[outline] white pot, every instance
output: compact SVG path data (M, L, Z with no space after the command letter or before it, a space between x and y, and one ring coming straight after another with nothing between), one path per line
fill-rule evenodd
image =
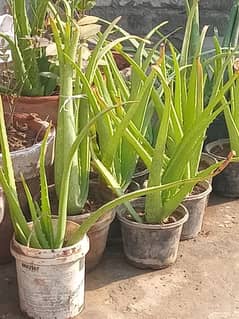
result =
M54 250L46 249L33 249L19 244L14 238L12 242L11 251L16 260L17 276L19 293L20 305L21 310L31 318L38 319L66 319L76 317L83 310L84 305L85 256L89 249L89 241L87 235L79 242L72 246ZM67 223L67 235L80 226L69 221Z
M13 165L14 173L16 182L21 181L21 172L26 180L39 176L39 172L40 164L39 160L42 142L39 142L27 148L11 152L10 154ZM47 167L52 165L54 156L55 129L53 127L47 141L47 147L45 159L45 166ZM2 155L0 152L0 165L2 165Z

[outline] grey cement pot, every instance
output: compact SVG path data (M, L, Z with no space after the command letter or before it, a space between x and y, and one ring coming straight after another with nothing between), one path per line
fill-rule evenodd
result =
M224 197L235 198L239 198L239 163L237 162L232 162L234 163L229 163L229 165L218 175L213 178L213 192L217 193L219 195ZM224 147L222 146L224 145L228 145L229 143L229 139L221 139L210 143L205 146L205 149L208 154L213 156L219 161L225 160L227 158L226 157L215 154L215 149Z
M194 238L198 235L202 228L203 222L204 213L207 206L208 201L208 197L211 191L212 191L212 187L210 183L208 181L204 181L199 183L202 188L204 189L201 193L187 196L185 200L184 200L182 204L187 208L189 215L189 216L188 220L184 223L181 236L181 240L185 240Z
M124 206L119 207L117 211L117 215L121 223L122 237L125 256L129 263L139 268L146 269L148 268L153 269L160 269L165 268L171 265L176 261L180 238L183 225L188 218L188 211L184 206L180 205L174 214L177 216L177 221L169 224L153 225L155 224L141 224L130 220L126 217L126 210ZM144 198L142 198L132 202L133 207L144 210Z

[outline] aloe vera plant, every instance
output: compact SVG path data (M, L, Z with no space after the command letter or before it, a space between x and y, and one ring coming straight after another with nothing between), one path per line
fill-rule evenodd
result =
M239 33L239 1L237 0L233 0L232 6L229 17L228 23L223 40L222 45L224 47L233 48L237 47L238 43Z
M46 54L46 47L51 43L48 39L43 37L47 27L45 21L49 0L42 0L32 1L27 12L26 1L24 0L10 0L9 3L10 10L13 17L14 27L14 39L3 33L0 34L0 36L8 42L12 55L14 74L14 80L11 87L0 87L1 91L5 93L14 93L19 95L34 96L51 95L56 88L57 68L55 64L50 62Z
M129 184L135 171L136 165L138 158L138 151L142 154L144 150L140 143L140 138L145 137L150 130L152 130L151 123L154 110L153 104L151 100L151 93L156 77L152 76L148 79L146 75L152 62L154 56L158 56L158 49L160 45L160 41L150 50L146 49L146 44L156 32L164 23L154 28L140 43L138 40L138 46L135 53L132 57L125 53L121 46L115 48L128 62L131 67L131 73L127 80L118 69L111 52L106 53L103 67L104 77L98 69L94 79L96 92L95 96L98 104L93 107L95 114L110 105L117 105L116 111L106 114L107 119L103 119L97 123L96 128L98 139L97 146L93 148L97 152L97 156L115 178L120 188L125 191ZM148 148L150 148L150 141L144 140ZM107 140L104 136L108 136Z
M52 13L51 20L51 24L58 52L58 56L60 63L60 75L61 81L60 90L60 104L58 116L58 124L56 144L55 177L55 181L57 193L59 195L63 176L62 174L69 152L69 150L77 135L87 123L92 116L96 116L103 109L107 106L118 105L120 111L120 103L121 95L117 100L116 86L116 82L124 96L123 104L129 100L129 91L124 80L118 71L110 51L124 41L137 38L130 35L125 35L118 37L114 40L108 40L116 25L120 18L115 19L106 29L104 33L100 33L99 27L96 23L98 18L92 17L88 17L81 14L79 20L74 20L74 11L68 3L64 2L65 7L67 11L66 21L62 21L59 15L53 6L50 6ZM88 196L90 161L91 157L90 152L90 140L88 134L81 144L73 162L71 174L71 190L68 200L68 210L69 214L79 214L84 206ZM109 160L109 140L112 134L113 126L118 124L113 123L111 119L106 115L97 121L95 126L100 143L101 151L106 156L108 161L112 161L112 155ZM94 37L96 41L95 47L90 54L86 67L82 68L82 52L88 39ZM109 91L104 84L104 78L101 73L100 65L103 61L108 64L104 67L105 76L109 79ZM121 178L117 179L120 185L124 185L128 182L121 182ZM107 97L106 100L100 98L101 94ZM113 70L108 67L110 63L112 66ZM84 38L81 37L84 32ZM85 33L83 29L87 29ZM111 98L115 95L114 99Z
M200 54L204 37L206 32L206 27L202 33L198 47L196 56L193 61L193 64L185 67L180 67L179 60L174 48L170 46L172 59L174 66L174 76L168 74L165 59L165 54L163 49L157 64L152 68L151 72L148 76L148 83L151 83L151 95L154 106L157 111L160 123L160 127L158 133L155 147L148 147L144 137L140 136L141 145L144 145L144 152L141 152L142 158L149 170L149 187L158 186L186 179L190 180L192 177L192 184L189 183L161 191L155 192L146 196L145 205L145 215L141 222L159 223L173 213L173 212L191 190L195 184L195 177L199 177L203 173L198 173L198 168L207 127L229 104L225 98L226 95L230 90L238 78L237 74L232 75L226 83L223 82L223 74L230 62L229 59L221 66L215 80L213 89L209 100L205 106L204 100L205 80L206 76L203 70L200 60ZM138 108L122 114L122 118L129 124ZM104 176L108 184L113 184L113 176L108 174ZM161 85L158 90L154 86L156 76ZM138 215L136 220L134 213L130 212L137 222L141 220ZM103 170L101 161L97 167ZM216 167L212 166L207 171L211 171ZM141 77L140 68L136 68Z
M221 47L219 41L215 35L214 42L216 55L209 60L206 66L209 70L208 82L210 83L210 87L212 87L216 80L220 75L223 80L221 82L221 87L226 80L230 80L238 74L239 70L239 66L236 49L230 49ZM238 105L239 101L238 96L239 82L237 78L233 83L227 95L223 99L225 106L224 113L226 124L228 131L230 140L230 144L231 148L238 157L239 153L239 120ZM227 66L225 67L222 73L222 66L225 65Z

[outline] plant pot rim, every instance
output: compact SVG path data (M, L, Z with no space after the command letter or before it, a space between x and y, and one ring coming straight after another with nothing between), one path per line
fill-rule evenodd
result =
M20 96L22 95L18 96L13 94L14 95L6 94L1 94L2 98L5 99L21 100L23 102L25 101L27 104L30 100L31 103L34 103L34 101L39 101L39 100L43 102L46 100L57 100L59 99L59 95L40 96Z
M206 180L204 181L202 181L198 183L198 184L204 188L204 191L198 194L191 194L187 195L184 201L189 201L197 199L200 199L205 197L209 195L212 191L212 187L210 183Z
M60 263L69 262L70 256L74 259L85 256L89 249L89 240L86 234L80 241L73 245L56 249L39 249L25 246L19 243L15 238L15 234L14 233L10 249L13 256L18 259L34 259L37 264L37 260L44 260L44 264L49 263L47 264L52 264L53 259L55 264ZM76 229L80 226L72 221L67 221L67 226ZM33 224L33 222L29 222L28 225L31 227ZM56 223L58 219L52 219Z
M206 143L205 149L208 154L214 157L218 160L225 160L226 158L225 156L221 156L213 153L212 150L215 147L219 145L223 145L231 143L229 142L231 141L227 138L223 139L219 139L215 141L211 142L207 144Z
M129 226L133 227L146 229L153 230L163 230L175 228L181 225L187 221L189 217L189 214L187 208L183 205L181 203L175 211L179 212L181 214L181 218L174 222L167 224L153 224L139 223L128 219L124 216L123 215L127 209L122 206L121 209L117 210L117 216L120 221ZM134 204L133 201L130 203ZM140 203L143 204L143 201Z
M104 215L100 217L97 221L91 228L89 231L89 232L93 232L95 227L95 225L97 225L97 229L105 227L105 223L111 223L115 217L116 212L115 207L114 209L108 210ZM91 214L97 209L89 213L78 213L70 214L71 213L67 212L67 219L76 223L79 224L79 221L82 222L92 215ZM55 184L50 184L49 186L48 184L48 189L49 193L54 192L55 194ZM57 211L54 211L54 213L52 215L53 218L57 219L58 216ZM34 199L38 201L40 199L39 196ZM58 201L56 194L55 195L57 200ZM92 182L91 180L90 183Z
M93 225L89 231L89 232L93 232L95 224L96 226L97 224L97 230L100 226L100 228L105 226L103 225L107 222L111 223L115 217L116 211L113 209L107 212L97 220L97 222ZM69 220L75 222L75 220L81 220L82 222L88 218L90 215L91 217L91 213L84 213L86 214L70 215L68 213L67 218Z
M134 179L135 178L141 177L149 173L149 169L145 168L147 169L144 169L141 171L134 173L135 174L131 177Z
M26 148L10 152L11 156L15 156L27 153L30 153L40 148L41 148L42 142L41 140L40 142L36 143L29 147L26 147ZM55 137L55 135L56 131L54 126L53 126L50 131L47 141L47 144L49 144L54 141ZM2 157L2 153L0 153L0 161Z
M214 155L210 154L207 152L202 152L201 155L201 160L204 160L209 159L213 161L215 163L217 163L218 162Z

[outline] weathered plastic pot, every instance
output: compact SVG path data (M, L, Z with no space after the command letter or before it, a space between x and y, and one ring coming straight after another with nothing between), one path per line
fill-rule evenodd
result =
M209 167L212 165L216 164L217 162L216 158L213 156L207 153L202 152L199 167L199 171L200 171ZM208 181L211 185L212 183L212 178L210 178L209 177Z
M195 238L200 232L202 228L203 222L204 213L207 206L208 201L208 197L212 190L212 188L211 184L207 181L203 181L198 184L203 188L202 192L198 194L188 195L182 204L187 208L189 215L188 221L184 223L181 236L181 240L185 240Z
M225 197L234 198L239 198L239 163L237 162L232 162L218 175L213 178L213 191L221 196ZM221 156L217 154L215 154L215 150L219 148L223 149L223 146L229 145L229 139L223 139L207 144L205 147L206 152L213 156L219 161L225 160L226 158L225 156Z
M86 257L86 271L88 272L94 269L100 262L106 247L110 224L111 224L115 216L115 211L111 211L107 213L94 224L87 234L89 238L90 244L90 249ZM88 218L90 214L81 214L77 215L67 216L68 220L72 221L78 224L80 224Z
M26 217L28 217L28 206L26 197L25 193L20 177L20 173L22 173L30 189L33 196L35 196L40 192L39 183L39 159L40 153L41 143L37 143L30 147L22 150L11 152L11 156L15 177L18 196L21 206L24 212L26 212ZM13 230L9 218L8 206L4 198L3 194L0 193L0 207L2 218L0 215L0 264L7 263L10 259L10 241L13 234ZM50 171L53 161L53 150L54 146L55 130L53 129L48 139L47 144L47 149L45 161L46 161L46 169ZM0 167L2 163L2 156L0 153Z
M84 288L85 266L85 256L89 248L89 241L87 235L79 242L72 246L54 250L46 249L35 249L20 245L14 238L12 242L11 251L16 260L17 277L20 305L22 312L27 314L29 318L38 319L68 319L77 317L83 309L84 305ZM69 221L67 224L67 233L68 235L79 226L74 223Z
M4 108L4 112L12 112L13 109L17 113L37 113L42 120L47 120L48 122L52 121L55 126L57 123L58 106L59 102L59 96L55 95L51 96L33 97L19 96L21 97L15 97L4 95L2 95L3 106Z
M228 138L229 135L224 115L223 116L223 113L217 117L210 125L206 133L206 144L210 143L219 139L223 139Z
M11 152L11 156L17 188L19 198L21 206L24 211L28 210L27 198L26 200L25 192L21 180L20 174L22 173L31 191L33 196L39 193L39 165L40 151L42 143L40 142L28 148L21 150ZM47 149L45 159L45 163L46 171L51 173L50 171L52 167L54 154L55 129L52 130L47 142ZM0 154L0 166L2 161L2 157ZM50 180L53 177L49 176Z
M128 219L126 216L127 212L125 206L120 206L117 211L117 215L121 223L123 246L125 255L128 262L138 268L145 269L149 268L152 269L160 269L165 268L175 263L177 256L180 238L183 225L188 220L188 214L187 210L184 206L180 205L177 209L174 214L177 220L174 222L167 224L162 224L158 225L152 224L141 224ZM144 209L144 199L139 199L131 203L137 209Z
M40 151L42 143L40 142L30 147L23 149L11 152L11 157L13 165L14 173L16 182L21 181L20 173L23 173L24 177L26 180L34 178L39 176L39 163ZM55 129L53 128L48 138L47 143L47 149L45 159L46 166L52 165L53 161L53 154L55 135ZM2 165L2 156L0 153L0 165Z

